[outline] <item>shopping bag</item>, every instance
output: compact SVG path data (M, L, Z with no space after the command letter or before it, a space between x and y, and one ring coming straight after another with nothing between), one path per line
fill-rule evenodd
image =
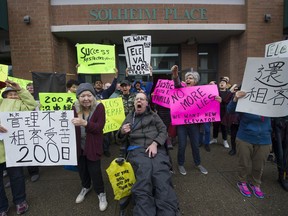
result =
M115 200L119 200L131 194L131 189L136 180L135 181L135 177L133 169L130 163L124 160L124 162L120 163L115 162L118 159L114 159L106 170L107 174L108 174L109 180L113 189L114 194L114 198Z

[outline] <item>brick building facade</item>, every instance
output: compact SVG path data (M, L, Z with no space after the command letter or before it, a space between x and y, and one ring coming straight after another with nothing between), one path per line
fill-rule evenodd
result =
M179 65L181 69L193 68L209 74L209 68L200 69L199 64L199 48L212 46L217 47L217 52L211 59L217 62L213 67L213 73L215 78L225 75L230 76L230 80L234 83L240 83L243 75L247 57L264 57L265 44L283 40L283 10L284 4L283 0L262 0L261 4L256 0L210 0L156 1L152 0L148 1L138 0L133 1L114 0L106 1L94 0L73 0L69 1L59 0L36 0L32 1L26 0L8 0L9 31L12 63L14 76L26 79L32 79L29 71L50 72L54 71L66 73L68 78L76 78L76 43L101 43L108 40L118 46L122 46L122 37L131 34L152 34L152 44L158 46L164 46L174 45L179 47ZM23 16L30 16L30 24L23 22ZM264 14L271 14L271 20L265 21ZM113 76L102 76L103 81L108 80ZM211 61L210 57L204 61Z

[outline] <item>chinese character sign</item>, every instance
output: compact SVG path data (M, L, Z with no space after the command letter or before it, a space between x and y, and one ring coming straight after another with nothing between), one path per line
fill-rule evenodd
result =
M28 112L0 112L1 125L7 129L8 133L2 133L5 148L6 158L6 163L7 167L22 166L32 166L39 165L43 166L66 165L77 165L76 146L75 126L70 122L73 117L73 111L36 111Z
M124 36L123 39L124 48L126 59L126 60L128 67L128 75L139 75L150 74L149 65L150 65L151 57L151 46L152 48L151 40L151 36L145 35L136 35L132 36Z
M76 100L76 94L72 93L39 93L39 100L41 105L40 109L43 110L71 110L73 105Z
M288 58L248 58L247 61L241 89L246 92L246 96L238 101L236 111L241 112L245 112L254 114L259 115L271 117L280 117L288 115L288 111L287 107L288 101Z
M124 108L122 98L113 98L115 99L111 99L101 100L105 108L106 120L106 121L103 132L106 133L113 131L118 130L122 124L125 118Z
M220 121L220 103L215 100L215 96L218 96L218 92L217 85L205 85L201 86L195 86L191 87L179 88L172 90L170 90L171 97L170 98L170 106L172 125L192 124L197 123L211 122Z
M275 42L274 43L266 44L265 49L265 57L269 58L280 57L288 57L288 41L286 40L283 41Z
M77 51L77 55L78 63L80 66L78 68L78 73L91 74L102 74L115 73L114 68L116 67L115 64L115 47L114 45L92 44L78 44L76 45Z

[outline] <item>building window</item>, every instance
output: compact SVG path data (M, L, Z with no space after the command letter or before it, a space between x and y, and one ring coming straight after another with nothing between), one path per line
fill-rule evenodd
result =
M200 84L206 84L213 80L215 81L217 76L218 60L218 45L216 44L202 44L198 45L198 71L201 77Z

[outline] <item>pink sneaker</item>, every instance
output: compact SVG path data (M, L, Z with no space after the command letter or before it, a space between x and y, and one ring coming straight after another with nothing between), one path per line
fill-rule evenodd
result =
M264 198L264 194L261 190L260 187L256 186L254 186L254 185L250 183L249 186L253 192L256 197L262 199Z
M28 211L28 205L26 201L25 200L21 203L16 205L16 210L18 215L24 214L24 213Z
M246 197L251 197L251 193L247 186L246 182L238 182L237 185L242 195Z

